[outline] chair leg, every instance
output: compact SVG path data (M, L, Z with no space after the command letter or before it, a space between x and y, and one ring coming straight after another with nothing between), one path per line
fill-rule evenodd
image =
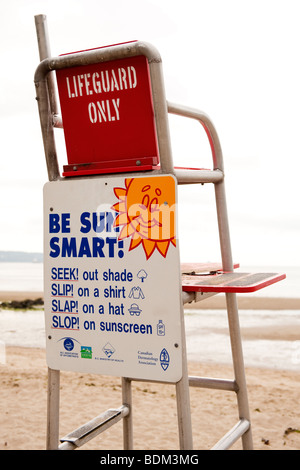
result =
M129 415L123 418L123 446L124 450L133 450L133 431L132 408L132 386L131 379L122 377L122 402L129 407Z
M246 381L242 346L238 311L236 294L232 293L227 293L226 298L228 318L233 363L235 378L238 388L237 397L239 416L240 419L247 419L251 424L250 415L248 397ZM251 426L250 428L242 437L243 450L252 450L253 446Z
M47 450L55 450L58 448L59 438L59 418L60 384L60 371L48 368L48 382L47 405L47 437L46 446Z
M181 313L181 324L182 346L182 377L180 381L176 385L176 389L177 411L178 420L179 442L181 450L193 450L193 442L192 427L190 403L189 383L187 359L186 340L185 328L184 319L184 312L182 306Z

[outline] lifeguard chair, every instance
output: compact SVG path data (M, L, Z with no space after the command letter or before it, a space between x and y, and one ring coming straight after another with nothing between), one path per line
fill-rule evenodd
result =
M55 57L51 57L46 30L46 19L43 15L35 16L41 62L35 73L35 83L49 182L70 182L68 187L72 189L77 182L90 181L91 189L102 178L103 189L117 174L127 179L127 185L137 177L170 177L176 184L214 184L221 253L221 262L213 264L182 264L178 271L180 278L178 298L181 305L179 310L180 342L174 345L180 352L182 370L179 379L168 379L176 388L180 449L193 449L189 393L190 386L232 391L236 393L238 409L238 423L212 449L228 449L237 439L242 438L243 448L251 450L253 446L236 294L255 291L285 278L285 274L267 273L252 274L235 272L232 257L225 193L222 151L216 129L207 115L199 111L167 102L164 89L161 57L154 47L146 43L137 41ZM183 305L192 302L197 302L217 293L225 293L233 362L234 376L232 380L188 376L183 314ZM59 370L49 366L48 399L48 422L47 449L75 449L123 418L124 440L124 449L133 449L131 382L143 378L122 376L123 404L117 409L109 410L62 438L59 446ZM174 168L172 157L168 123L168 112L198 121L204 128L211 146L213 166L211 170L202 169ZM55 148L54 127L64 127L68 160L61 175ZM135 102L134 109L130 109L133 125L128 128L128 120L121 121L121 99ZM110 135L111 146L101 136L97 127L101 120L112 124L106 128ZM57 73L62 117L58 115L53 72ZM160 356L161 367L163 371L169 370L169 353L164 348ZM83 129L73 113L82 113L84 107L88 126ZM169 246L162 243L158 248L165 259ZM148 260L154 244L144 245ZM141 120L146 107L147 122ZM118 98L113 94L116 90L123 96ZM135 304L135 313L140 312L140 308ZM144 85L137 88L137 80ZM66 232L70 227L65 220ZM124 194L119 190L116 195Z

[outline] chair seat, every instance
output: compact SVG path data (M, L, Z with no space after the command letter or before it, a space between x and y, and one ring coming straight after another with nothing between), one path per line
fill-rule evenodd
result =
M248 273L224 272L219 269L220 265L216 263L208 264L191 264L184 264L181 266L182 280L182 290L186 292L203 292L226 293L251 293L266 287L287 278L285 274L271 273Z

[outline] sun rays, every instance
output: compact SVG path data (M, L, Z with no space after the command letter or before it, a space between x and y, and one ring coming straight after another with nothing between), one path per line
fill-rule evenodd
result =
M176 246L175 219L175 183L172 177L151 177L147 178L129 178L125 179L125 187L114 188L114 192L119 201L111 208L118 213L113 226L120 228L119 239L131 238L130 247L130 251L142 245L147 259L150 258L156 249L163 257L166 257L170 244Z

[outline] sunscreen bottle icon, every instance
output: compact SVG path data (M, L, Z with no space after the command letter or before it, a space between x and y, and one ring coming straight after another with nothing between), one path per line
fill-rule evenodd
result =
M157 335L162 336L166 335L165 334L165 326L162 320L159 320L159 321L157 325Z

